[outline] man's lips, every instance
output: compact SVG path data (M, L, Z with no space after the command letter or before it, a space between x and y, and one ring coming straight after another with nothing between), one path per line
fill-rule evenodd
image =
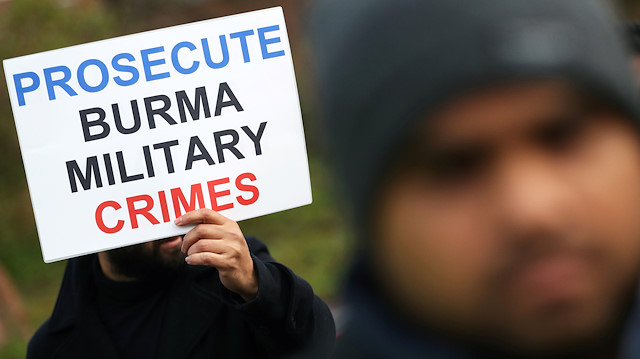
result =
M508 283L508 291L510 296L515 296L514 299L537 307L569 302L581 296L588 288L590 275L585 258L574 255L553 255L527 264L518 270L511 278L511 283Z

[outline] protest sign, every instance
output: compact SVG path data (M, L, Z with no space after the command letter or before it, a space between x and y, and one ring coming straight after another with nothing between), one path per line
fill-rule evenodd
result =
M44 260L48 262L181 234L186 230L174 225L173 220L185 212L204 207L213 209L236 221L312 203L305 142L293 64L282 10L278 7L116 38L5 60L4 68Z

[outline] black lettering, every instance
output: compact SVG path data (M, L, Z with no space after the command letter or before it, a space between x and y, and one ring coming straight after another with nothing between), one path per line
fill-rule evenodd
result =
M232 91L226 82L224 82L219 84L219 88L214 116L218 116L221 114L222 108L230 106L235 106L236 111L240 112L244 110L241 105ZM224 95L225 93L229 96L229 101L224 101Z
M104 138L108 136L110 132L110 126L105 122L106 115L105 111L101 108L93 108L79 111L80 118L84 135L85 142L87 142ZM92 135L89 127L101 126L102 131L96 134ZM89 121L87 117L90 114L98 114L98 119Z
M98 165L97 156L92 156L87 158L86 167L86 175L83 175L76 161L75 160L67 161L66 164L69 180L71 190L72 194L78 191L76 179L77 178L85 191L91 188L92 177L95 177L96 188L102 187L102 183Z
M235 147L239 141L239 136L237 132L233 130L225 130L221 131L214 132L214 139L218 156L218 163L224 163L225 161L223 149L227 149L233 153L238 159L242 159L245 157ZM221 142L221 136L232 136L231 142L225 143Z
M200 107L202 103L204 113L204 117L207 118L211 117L210 109L208 101L205 87L200 87L195 89L195 105L192 105L185 91L180 91L176 92L176 98L178 105L180 120L183 123L187 122L185 107L186 106L193 120L199 120L200 116Z
M185 170L191 170L194 162L200 160L206 160L209 166L215 164L213 159L198 137L193 135L190 140ZM200 152L200 155L195 155L195 152L196 146Z
M137 103L137 100L132 100L131 105L133 117L133 125L129 128L125 128L122 123L118 104L112 104L112 109L114 117L115 124L118 131L123 134L129 134L137 132L141 128L141 123L139 111Z
M243 126L241 127L243 131L247 134L249 138L253 141L255 149L256 155L257 156L262 154L261 145L260 141L266 127L267 122L262 122L259 127L258 132L257 134L254 134L248 126Z
M168 96L162 95L158 95L150 97L144 99L146 112L147 112L147 118L149 123L149 127L152 129L156 128L154 116L159 115L166 120L165 121L171 125L178 124L167 112L171 106L171 102ZM163 106L157 109L153 109L152 102L163 101Z
M122 183L143 179L144 175L141 173L130 176L127 175L125 164L122 151L117 151L116 154L118 166Z
M114 185L115 181L113 172L113 168L110 156L110 154L107 153L103 154L107 176L108 184L110 185Z
M171 147L174 146L178 145L178 140L172 140L174 141L169 141L161 143L155 144L154 143L153 148L157 150L162 148L164 151L165 159L167 166L168 173L174 173L174 169L171 151Z
M147 172L148 177L151 178L155 176L155 173L151 156L149 146L143 146L143 150Z

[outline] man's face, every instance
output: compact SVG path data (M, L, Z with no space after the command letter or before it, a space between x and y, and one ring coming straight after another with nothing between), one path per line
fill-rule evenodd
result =
M373 254L381 283L397 306L420 324L514 351L546 353L588 343L595 338L605 338L618 324L634 286L640 261L640 142L628 119L581 96L569 86L558 81L533 81L491 88L456 99L429 117L408 150L397 158L398 166L382 186L373 217Z
M107 251L106 254L111 266L112 270L118 274L129 278L136 279L144 278L149 275L178 270L185 265L184 259L186 255L181 252L182 236L177 236L161 240L153 241Z

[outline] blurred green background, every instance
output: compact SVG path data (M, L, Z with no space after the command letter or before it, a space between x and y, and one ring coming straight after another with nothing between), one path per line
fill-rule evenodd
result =
M299 88L308 147L314 200L312 205L241 222L242 231L259 236L268 244L274 257L287 265L311 283L317 293L330 303L339 302L339 284L346 265L353 239L346 225L324 149L316 113L309 69L310 57L304 35L305 13L313 0L270 1L262 0L38 0L0 0L0 58L4 59L142 31L279 5L285 12ZM0 358L24 358L28 339L36 328L51 314L66 262L46 264L42 260L3 71L0 82ZM623 17L640 19L640 0L612 0ZM60 220L68 221L72 231L74 218L66 218L62 212Z
M96 1L0 0L0 58L4 59L127 34L273 6L282 5L285 12L298 79L309 152L314 198L312 205L241 222L243 232L253 234L263 239L269 246L273 256L310 282L317 293L331 303L337 300L338 281L344 269L350 241L335 198L332 180L320 143L308 89L306 45L301 35L302 17L308 3L304 1L281 2L273 1L201 1L193 0L171 1ZM28 339L34 331L51 313L58 292L65 261L45 265L42 259L3 72L0 83L0 358L24 358ZM68 221L73 231L73 218L66 218L62 212L60 220Z

